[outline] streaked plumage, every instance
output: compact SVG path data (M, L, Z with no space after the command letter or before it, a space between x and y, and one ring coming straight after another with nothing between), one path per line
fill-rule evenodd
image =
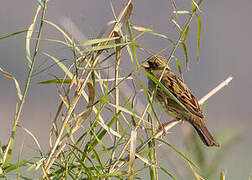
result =
M166 64L167 63L166 59L160 56L152 56L145 61L141 66L143 67L152 75L159 80L163 72L163 77L160 82L184 105L190 112L187 111L162 90L160 87L157 87L156 100L161 106L165 111L166 113L175 118L184 120L190 122L195 129L199 135L204 144L208 146L219 146L219 145L207 129L203 120L203 115L200 107L197 100L192 94L190 90L182 80L174 74L171 70ZM148 85L151 92L155 89L156 85L153 81L149 79ZM165 65L166 67L165 72L164 72Z

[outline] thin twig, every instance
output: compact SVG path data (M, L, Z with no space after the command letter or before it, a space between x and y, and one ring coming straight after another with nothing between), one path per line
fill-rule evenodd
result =
M232 78L230 75L226 80L221 83L215 88L212 90L202 98L199 100L199 104L201 105L208 99L213 95L219 91L221 89L226 86L231 82Z

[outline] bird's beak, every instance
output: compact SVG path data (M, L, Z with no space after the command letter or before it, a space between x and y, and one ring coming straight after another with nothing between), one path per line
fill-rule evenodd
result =
M140 63L141 67L142 67L146 69L148 69L150 67L148 62L146 61L144 61L141 65Z

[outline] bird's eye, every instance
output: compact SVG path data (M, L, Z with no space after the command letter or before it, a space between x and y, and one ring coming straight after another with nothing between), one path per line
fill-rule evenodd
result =
M149 65L150 67L154 69L158 67L158 64L154 62L151 62L150 60Z

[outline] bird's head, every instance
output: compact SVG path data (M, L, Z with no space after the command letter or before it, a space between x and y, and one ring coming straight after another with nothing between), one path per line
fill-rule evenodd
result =
M167 63L167 61L164 57L160 56L152 56L150 57L140 65L148 71L153 70L161 70L165 68L165 67L169 70L171 69L166 65Z

